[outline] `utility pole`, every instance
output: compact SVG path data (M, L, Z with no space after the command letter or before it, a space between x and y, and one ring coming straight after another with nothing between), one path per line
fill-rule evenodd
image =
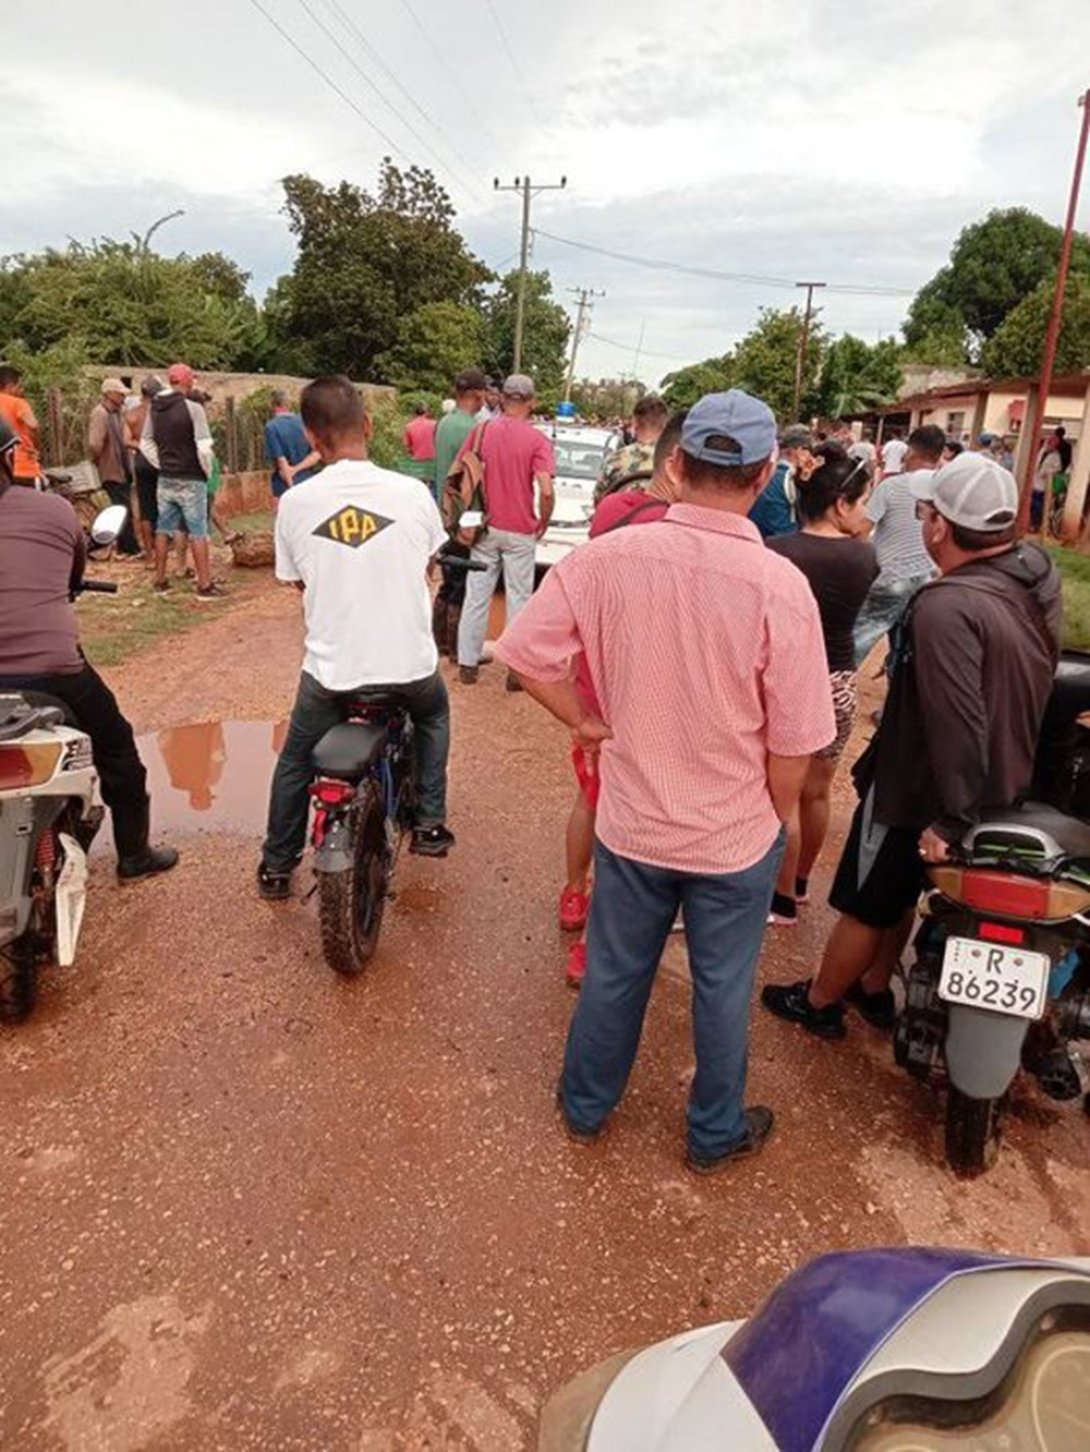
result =
M571 352L564 394L565 403L570 401L574 378L577 352L587 320L587 312L593 307L592 298L605 296L604 291L597 291L585 287L577 289L569 287L568 291L579 298L576 323L573 332Z
M151 238L158 229L170 221L186 215L184 209L179 209L161 217L152 224L145 234L140 247L141 252L145 255L149 254Z
M521 368L530 226L530 210L532 197L546 190L560 190L566 188L567 178L563 175L558 184L540 184L533 187L530 176L523 178L515 177L513 185L501 186L499 178L494 178L494 191L518 191L522 198L522 214L519 283L518 287L513 355L513 371L517 373Z
M1090 132L1090 89L1079 98L1078 105L1084 109L1070 194L1064 235L1054 293L1052 309L1045 340L1041 371L1035 395L1031 399L1026 425L1028 432L1023 451L1023 473L1019 503L1018 524L1020 532L1024 533L1029 522L1039 437L1043 424L1053 377L1059 335L1083 169Z
M797 356L792 421L797 423L800 408L812 313L813 290L825 287L825 282L796 282L796 288L806 288L807 295L803 325L800 335Z

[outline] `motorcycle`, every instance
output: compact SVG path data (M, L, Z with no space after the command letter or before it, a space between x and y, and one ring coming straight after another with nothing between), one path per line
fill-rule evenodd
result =
M895 1060L917 1079L946 1079L945 1152L952 1170L965 1177L980 1175L996 1162L1010 1087L1020 1067L1056 1102L1083 1098L1089 1081L1076 1041L1090 1038L1090 827L1080 814L1090 815L1084 760L1090 760L1090 733L1077 719L1090 705L1090 658L1070 651L1063 656L1041 737L1033 792L1048 800L1028 800L1008 809L988 811L953 850L950 862L929 869L930 888L923 905L923 921L915 939L915 961L907 974L905 1006L895 1032Z
M363 700L350 703L347 720L328 730L313 751L314 778L309 788L313 807L311 834L319 907L320 936L325 960L337 972L350 977L360 974L374 954L403 839L414 825L416 800L413 766L413 724L406 710ZM437 562L454 570L481 571L488 567L457 555L440 552Z
M553 1395L542 1412L537 1452L866 1452L938 1452L957 1447L987 1452L1083 1452L1090 1440L1090 1261L1048 1262L954 1250L901 1248L823 1255L789 1276L750 1320L697 1328L650 1347L621 1353L585 1372Z
M75 726L62 702L39 693L18 691L0 695L0 1021L24 1021L36 1004L40 966L51 961L65 968L75 961L86 899L87 854L104 817L89 737ZM125 509L114 505L98 516L91 527L93 542L101 548L111 544L124 524ZM79 591L116 593L116 584L84 579Z

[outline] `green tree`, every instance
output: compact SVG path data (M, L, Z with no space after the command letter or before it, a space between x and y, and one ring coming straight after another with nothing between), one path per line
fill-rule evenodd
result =
M73 242L64 250L50 249L40 254L5 259L0 318L7 330L0 343L6 352L19 345L36 352L64 343L77 348L91 361L127 366L161 363L168 358L183 357L199 368L247 367L262 358L265 331L255 302L245 290L249 277L219 253L169 258L145 250L139 243L106 239L88 244Z
M1021 301L1057 270L1063 230L1023 207L992 211L984 219L965 228L956 240L948 263L921 290L912 304L904 331L910 350L923 361L947 361L923 356L927 346L939 343L949 347L959 319L966 331L966 348L960 361L972 361ZM1072 271L1090 274L1090 237L1079 233L1073 242Z
M571 324L565 309L553 299L551 278L547 271L527 273L521 370L534 378L539 398L546 403L554 402L562 390L566 368L567 349ZM516 269L505 276L485 305L486 349L487 368L497 376L505 376L513 371L515 322L519 275Z
M376 359L376 369L391 383L402 390L422 390L442 397L451 394L454 376L467 367L480 365L485 353L485 330L482 316L477 309L446 301L427 303L406 316L399 324L397 342L389 351Z
M901 381L901 346L893 339L884 339L873 345L847 333L827 344L820 379L807 411L828 419L835 419L885 405L896 397Z
M1053 302L1055 282L1053 278L1042 281L1007 317L982 350L981 364L992 378L1001 378L1038 374L1043 358L1044 342ZM1068 279L1055 362L1057 374L1071 373L1090 368L1090 276L1075 275Z
M742 339L733 352L734 385L764 400L782 422L790 421L792 417L797 360L804 315L798 307L782 310L765 308L760 311L757 325ZM804 398L812 394L820 375L828 336L817 318L811 321L802 391Z
M670 373L663 380L661 391L662 396L672 410L688 409L707 393L723 391L734 386L735 378L732 355L728 354L720 358L712 358Z
M448 302L463 306L480 305L483 286L492 275L472 253L452 224L454 212L447 195L430 172L414 166L403 172L387 158L383 159L376 196L345 181L329 189L305 174L284 178L285 210L300 250L289 282L281 282L275 291L277 341L292 339L292 346L312 364L308 371L339 371L360 379L384 381L376 360L396 348L402 319L431 303Z

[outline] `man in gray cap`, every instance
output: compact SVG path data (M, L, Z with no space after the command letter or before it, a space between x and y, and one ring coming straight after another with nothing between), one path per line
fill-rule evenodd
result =
M484 465L485 529L472 548L472 558L488 568L469 575L458 633L459 680L465 685L476 684L487 629L491 600L502 571L508 627L533 593L536 544L549 525L554 503L555 459L551 441L529 421L534 409L535 389L532 378L517 373L507 378L503 391L503 416L488 420L466 440L462 453L472 444ZM509 675L508 690L519 690L518 681Z
M829 899L839 914L815 979L764 988L761 1000L769 1010L823 1038L844 1037L843 1002L848 1001L876 1026L891 1027L895 1010L888 982L910 930L927 863L940 862L985 808L1009 806L1030 787L1038 738L1060 648L1062 612L1060 577L1046 552L1017 539L1018 487L1013 477L985 455L966 452L930 474L917 475L912 485L925 546L941 576L918 590L905 617L880 728L854 773L860 798Z
M745 1105L747 1035L753 979L785 836L812 755L836 734L818 609L805 577L785 559L765 547L747 514L774 471L775 420L767 405L739 390L703 397L689 412L671 457L681 496L660 522L604 533L558 563L496 650L533 696L568 727L600 778L586 976L569 1034L559 1097L568 1134L582 1141L595 1139L621 1097L631 1071L656 970L678 910L682 907L692 975L696 1071L689 1099L687 1165L700 1174L721 1170L761 1148L773 1126L771 1109ZM591 712L572 680L582 654L601 713Z
M804 478L816 462L812 455L814 441L810 430L803 425L792 425L783 430L780 436L779 462L768 486L758 497L749 516L765 539L797 531L798 524L795 506L796 494L796 475L801 469Z
M117 377L107 377L101 385L101 400L91 411L87 433L88 456L97 468L102 486L113 505L122 505L128 512L117 542L118 553L123 557L136 559L141 553L132 521L132 464L122 413L129 391L124 382Z

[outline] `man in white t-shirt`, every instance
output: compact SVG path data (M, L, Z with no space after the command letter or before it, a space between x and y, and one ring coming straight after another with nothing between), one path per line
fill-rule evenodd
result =
M900 430L894 429L887 440L883 443L881 451L881 472L883 476L901 473L904 468L904 461L908 446L901 436Z
M344 720L352 700L379 701L404 707L413 720L418 804L411 851L444 857L455 839L446 826L446 775L449 750L449 702L432 633L427 567L447 537L435 501L419 481L380 468L367 459L371 426L358 391L347 378L338 376L315 379L302 393L300 412L307 435L326 467L304 489L288 491L281 500L276 523L276 575L303 591L306 633L303 669L288 732L273 779L266 839L258 872L259 891L264 898L279 900L289 896L291 876L305 845L313 749L328 729Z
M903 472L882 478L866 505L867 518L875 526L872 538L881 572L872 585L855 623L854 638L857 667L861 665L883 634L889 634L892 648L895 632L913 596L934 574L934 566L924 544L922 528L915 512L913 485L926 481L940 464L945 438L942 430L934 425L922 425L908 435Z

